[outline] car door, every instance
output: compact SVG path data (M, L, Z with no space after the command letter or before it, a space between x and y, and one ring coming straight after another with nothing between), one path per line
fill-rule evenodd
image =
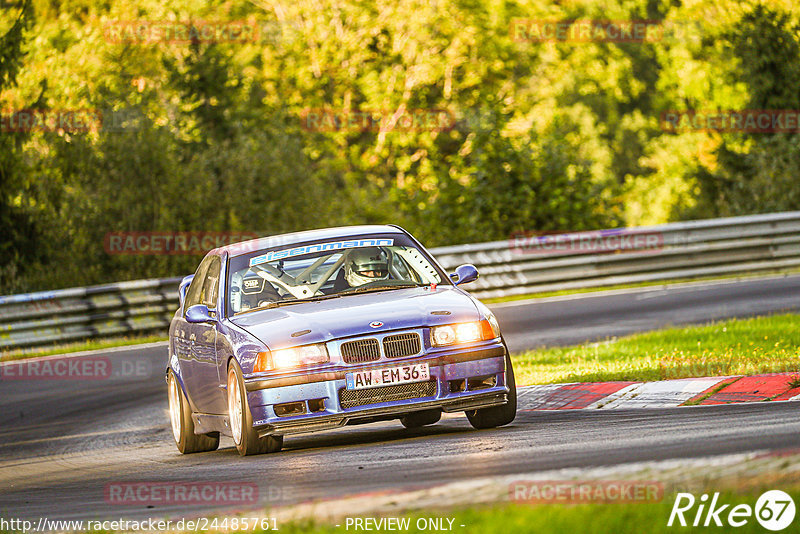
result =
M221 414L226 413L226 405L224 395L219 383L216 348L218 334L218 325L215 321L208 323L195 323L189 325L190 338L192 342L192 357L191 364L193 380L197 387L194 399L198 410L204 413ZM221 259L217 256L212 256L207 269L204 274L198 297L198 303L206 305L212 317L216 317L219 296L221 265Z
M181 315L175 324L171 341L173 354L177 356L180 369L181 378L187 392L191 406L195 409L195 397L200 394L197 390L203 385L197 383L192 363L194 357L192 353L195 335L192 334L191 324L186 321L186 312L191 305L199 304L202 286L210 263L210 258L205 258L196 270L194 278L187 289L183 307L181 311Z
M187 310L192 306L203 303L204 290L207 285L207 275L211 266L214 262L215 256L209 256L200 264L194 278L187 291L183 312L183 317L177 327L176 349L181 344L182 350L176 351L180 360L182 378L194 411L208 413L209 401L209 389L217 389L216 357L214 353L209 355L207 347L202 346L203 340L208 338L207 330L210 325L189 323L185 318ZM209 378L207 369L210 365L213 371L213 376ZM198 334L201 334L201 345L198 347Z

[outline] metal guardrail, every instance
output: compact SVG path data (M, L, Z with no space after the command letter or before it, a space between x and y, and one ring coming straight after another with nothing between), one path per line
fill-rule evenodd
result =
M576 247L530 254L514 248L513 240L439 248L431 251L448 271L462 263L474 263L479 269L482 278L469 285L469 291L480 298L501 297L560 290L579 289L624 284L717 276L800 267L800 212L781 213L683 222L625 229L626 234L657 235L662 241L657 248L620 250L614 253L591 253ZM565 234L575 241L583 235L591 238L596 232Z
M472 263L478 267L482 277L467 287L478 298L502 297L549 291L735 274L800 267L800 212L783 213L683 222L654 226L560 235L574 245L548 248L559 238L552 236L536 236L502 241L435 248L430 251L449 272L462 263ZM58 342L166 330L178 303L177 289L180 277L156 280L142 280L99 286L0 297L0 350L22 347L42 346ZM658 245L599 252L580 246L582 238L590 241L599 237L636 235L657 236Z
M178 304L177 288L181 278L169 278L158 280L142 280L82 288L77 288L0 297L0 350L28 346L41 346L68 341L166 330Z

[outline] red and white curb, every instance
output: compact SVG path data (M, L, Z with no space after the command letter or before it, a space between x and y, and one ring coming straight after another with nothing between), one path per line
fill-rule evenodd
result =
M751 402L800 400L800 387L791 387L790 383L797 380L800 375L796 373L694 378L650 382L613 382L579 383L527 386L518 387L518 410L608 409L631 408L662 408L686 405L707 405Z

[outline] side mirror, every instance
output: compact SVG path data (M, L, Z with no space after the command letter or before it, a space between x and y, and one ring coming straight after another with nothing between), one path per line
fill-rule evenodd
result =
M190 323L203 323L216 322L215 318L211 316L207 306L203 304L197 304L188 308L186 312L186 320Z
M180 302L180 306L182 309L185 299L188 288L192 281L195 275L191 274L192 275L185 276L182 280L179 285L178 291Z
M476 280L479 276L477 268L471 264L464 264L457 267L454 273L449 276L456 286L457 285L468 283Z

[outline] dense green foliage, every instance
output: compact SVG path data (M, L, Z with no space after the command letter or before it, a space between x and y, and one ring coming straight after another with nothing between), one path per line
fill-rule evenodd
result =
M406 227L431 246L504 238L517 231L575 230L662 222L683 218L796 209L800 206L800 142L795 134L664 131L658 117L668 109L800 109L800 39L791 1L769 3L769 7L732 1L627 0L551 2L540 0L388 0L375 3L356 0L143 0L136 2L69 0L5 1L0 6L0 110L104 110L103 126L86 130L0 131L0 294L192 272L198 256L109 255L102 244L109 231L221 231L267 234L340 224L395 223ZM652 20L662 24L662 37L640 42L543 42L515 40L509 28L517 18L543 20ZM134 42L112 37L122 21L190 21L245 21L259 28L257 38L246 42ZM444 110L451 119L447 128L313 129L303 120L310 110L369 110L389 117L420 110Z

